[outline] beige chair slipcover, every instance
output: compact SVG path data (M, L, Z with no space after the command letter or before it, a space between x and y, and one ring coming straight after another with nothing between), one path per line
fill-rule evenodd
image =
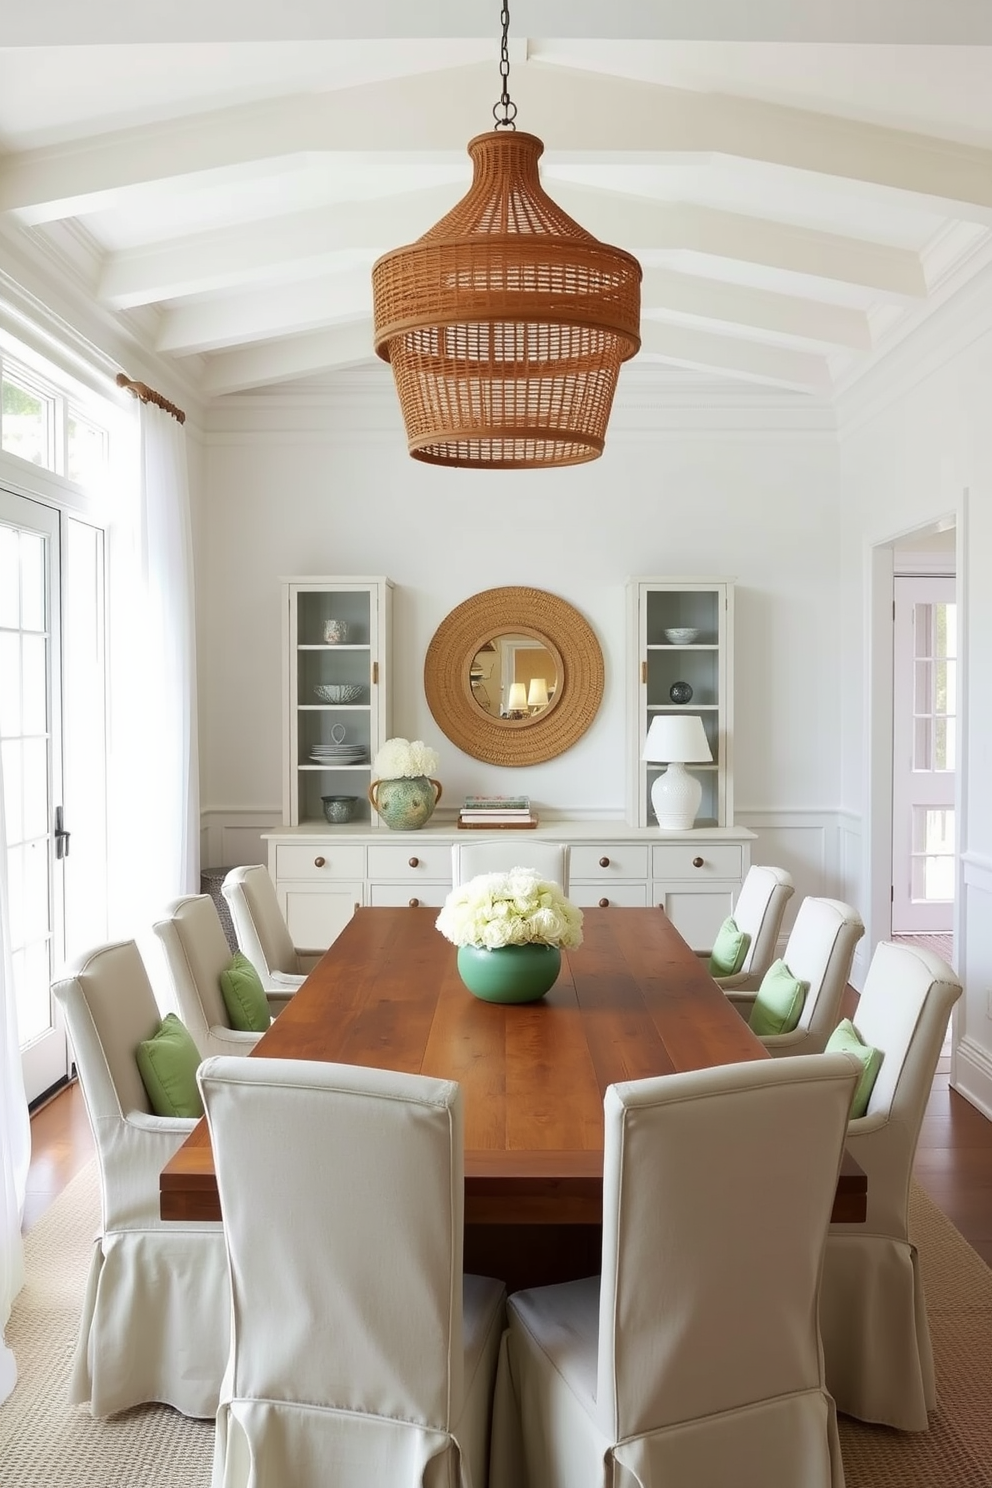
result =
M507 832L507 840L486 840L468 843L455 843L452 848L452 881L456 888L479 874L495 872L508 872L517 867L533 870L544 879L557 884L567 896L568 890L569 846L566 844L526 840L533 834L527 831L520 833Z
M823 1253L843 1150L846 1119L857 1076L851 1055L825 1055L724 1066L610 1086L605 1101L602 1276L514 1293L508 1300L508 1328L501 1351L494 1413L491 1488L676 1488L705 1484L707 1488L840 1488L844 1481L833 1403L825 1387L816 1307Z
M745 958L738 972L727 976L715 976L714 979L723 990L756 991L764 975L778 954L778 940L787 903L794 893L793 879L788 872L776 867L752 864L745 877L734 906L733 917L738 929L749 933L750 941ZM711 952L701 952L707 959Z
M262 1035L230 1028L220 985L220 974L231 962L231 952L215 904L209 895L181 896L167 905L164 917L154 923L153 930L161 945L169 977L176 1011L196 1042L202 1059L217 1053L248 1054Z
M190 1416L214 1416L228 1348L230 1325L224 1242L220 1223L163 1222L159 1216L159 1172L193 1129L195 1121L154 1116L135 1060L136 1045L156 1032L161 1018L141 956L133 940L97 948L71 965L52 989L62 1007L96 1148L101 1190L102 1229L96 1240L85 1292L70 1386L70 1402L89 1405L94 1416L105 1416L144 1402L163 1402Z
M907 1430L927 1430L927 1412L936 1406L933 1361L924 1290L916 1248L908 1233L908 1201L911 1175L921 1124L953 1005L963 990L959 978L941 958L915 946L880 943L875 950L853 1021L865 1042L883 1051L883 1060L864 1116L849 1122L846 1146L868 1176L867 1221L862 1225L832 1225L828 1236L821 1303L821 1319L828 1383L840 1410L861 1419Z
M493 1382L504 1319L505 1288L495 1279L463 1275L463 1132L460 1088L453 1082L356 1066L259 1058L206 1060L198 1074L210 1126L229 1260L233 1317L231 1348L218 1415L213 1485L222 1488L485 1488Z
M790 1032L763 1036L761 1041L773 1056L822 1052L830 1035L840 1020L842 1000L849 981L856 947L864 932L864 925L858 912L844 902L827 898L806 897L801 904L783 954L783 959L793 976L809 984L797 1027ZM727 994L745 1018L749 1016L754 1000L754 993L731 991Z
M278 902L274 885L267 869L262 864L234 867L224 878L222 892L229 907L239 947L258 972L274 1013L279 1010L303 982L308 972L320 958L319 951L302 951L294 946Z

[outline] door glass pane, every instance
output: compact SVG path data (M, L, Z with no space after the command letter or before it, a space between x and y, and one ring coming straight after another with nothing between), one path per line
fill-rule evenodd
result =
M51 970L52 884L50 870L50 776L49 697L50 639L47 629L49 608L47 576L48 550L44 536L3 524L3 572L12 580L17 604L4 603L4 628L0 633L0 729L3 735L4 788L8 846L10 928L20 1043L24 1047L44 1034L52 1025L50 986Z
M103 533L71 518L66 527L67 557L64 591L64 661L63 762L65 820L71 834L69 854L65 861L65 952L70 958L105 937L107 930L105 708L103 608Z
M955 814L953 810L918 807L913 810L912 896L915 901L937 901L952 900L954 896L954 862Z
M941 771L951 772L955 769L956 653L956 605L952 603L922 603L913 606L914 676L913 770L926 772Z
M9 527L0 525L0 627L17 627L19 613L19 548L17 534Z

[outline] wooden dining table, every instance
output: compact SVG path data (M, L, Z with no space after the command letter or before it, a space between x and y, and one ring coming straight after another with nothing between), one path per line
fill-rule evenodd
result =
M561 973L551 991L535 1004L495 1005L472 997L457 974L456 949L437 930L435 908L360 908L256 1046L256 1055L365 1065L456 1080L462 1088L464 1108L466 1270L504 1277L510 1289L591 1274L600 1267L604 1093L612 1083L770 1056L661 909L611 907L586 909L582 947L562 953ZM209 1135L204 1118L165 1167L159 1181L162 1220L220 1219L221 1214ZM833 1209L834 1222L863 1222L866 1210L867 1176L845 1155Z

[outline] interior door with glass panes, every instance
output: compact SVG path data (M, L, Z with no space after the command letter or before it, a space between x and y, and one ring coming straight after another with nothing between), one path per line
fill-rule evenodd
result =
M0 750L2 754L11 948L17 1021L28 1100L33 1100L64 1078L67 1072L67 1044L50 990L54 971L64 955L62 944L65 834L62 829L60 671L60 514L47 506L0 490Z
M957 616L954 577L898 576L894 581L894 698L892 934L949 933L953 927L955 864L955 780L957 732Z

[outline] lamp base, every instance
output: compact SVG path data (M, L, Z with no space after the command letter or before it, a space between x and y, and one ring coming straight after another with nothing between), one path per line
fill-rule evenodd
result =
M671 762L663 773L656 778L651 789L651 801L659 829L665 831L692 830L701 801L702 793L702 783L687 771L682 762Z

